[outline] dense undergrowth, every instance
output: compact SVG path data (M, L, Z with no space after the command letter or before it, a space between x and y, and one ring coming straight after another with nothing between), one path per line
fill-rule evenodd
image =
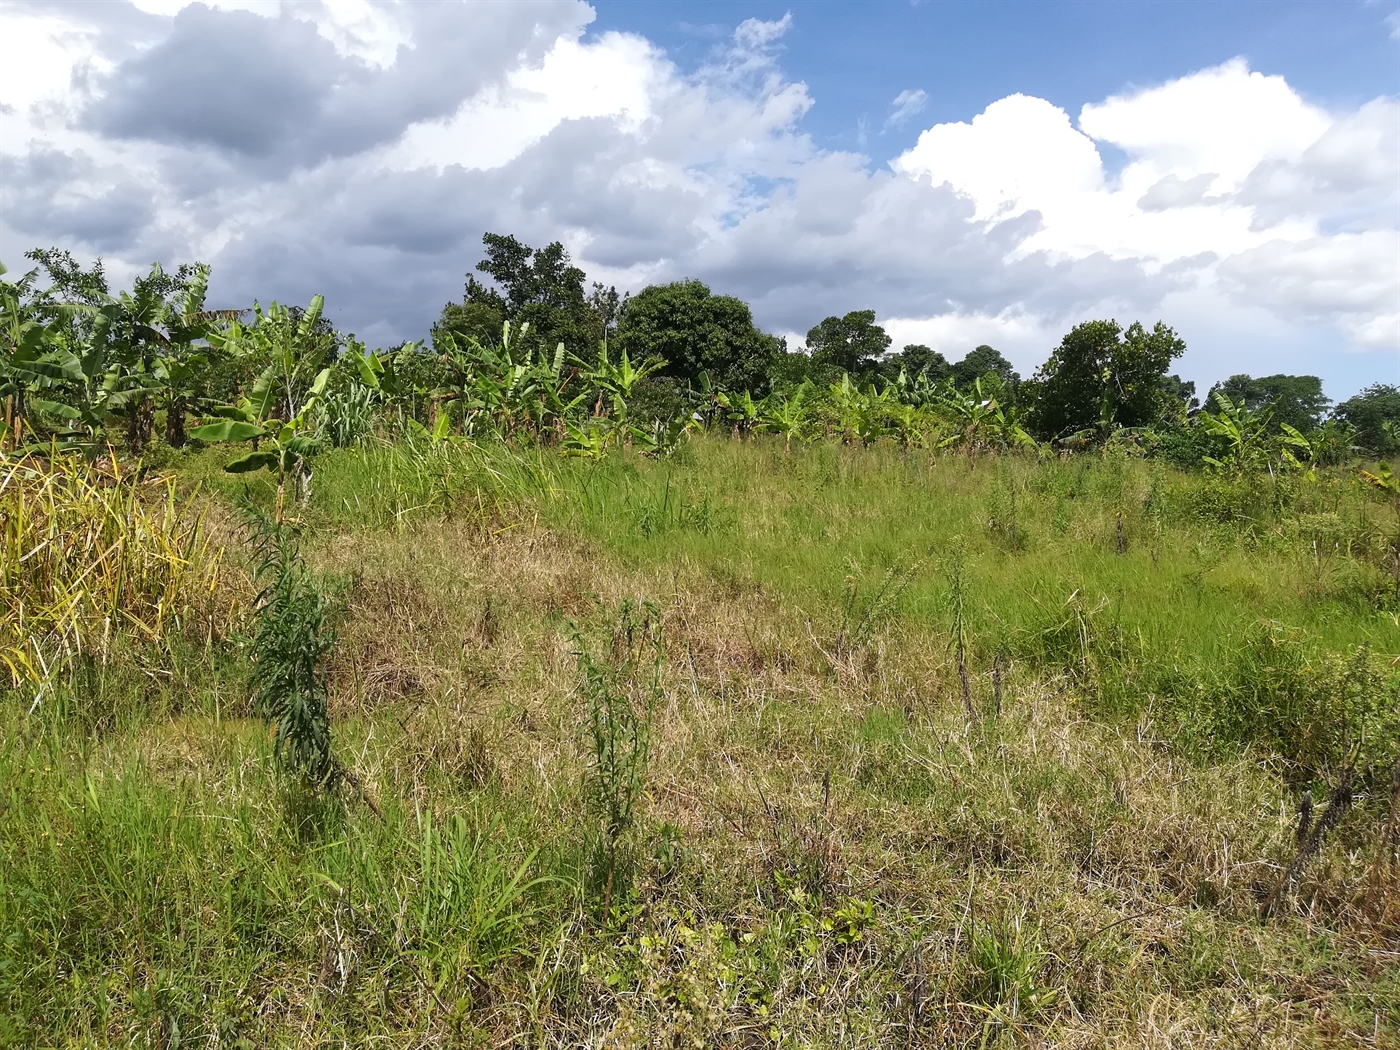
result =
M1400 748L1395 515L1347 473L1193 474L1117 452L1063 459L698 437L662 461L617 454L596 462L497 445L373 443L324 454L300 522L302 552L331 607L337 638L321 662L337 756L366 792L336 791L282 772L255 704L252 562L238 535L234 498L276 502L269 475L227 476L215 452L173 454L157 465L174 489L126 470L50 503L40 530L28 499L3 505L7 530L49 539L8 542L4 579L8 608L52 609L74 592L72 571L29 572L23 559L96 548L92 594L145 614L143 627L91 613L61 621L11 613L9 651L42 652L47 676L14 665L0 715L0 1043L19 1045L1013 1046L1394 1046L1400 1037L1400 881L1393 774ZM77 527L117 504L135 525L119 536ZM12 482L69 492L36 461ZM116 571L117 564L176 566L189 577Z

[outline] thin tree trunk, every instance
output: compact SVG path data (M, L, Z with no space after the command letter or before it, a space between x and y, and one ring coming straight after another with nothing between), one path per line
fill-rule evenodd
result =
M127 423L127 442L130 453L138 454L144 450L150 442L154 419L153 403L148 396L142 398L130 408Z
M5 441L7 451L14 451L19 445L22 439L24 411L23 404L23 391L21 387L16 393L7 397L5 419L7 426L7 433Z
M172 395L168 402L167 413L166 440L169 445L174 448L183 448L187 441L185 422L185 400L183 395Z

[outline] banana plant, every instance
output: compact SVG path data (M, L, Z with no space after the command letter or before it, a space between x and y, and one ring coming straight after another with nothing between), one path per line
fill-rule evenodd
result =
M4 419L0 423L0 434L6 451L13 451L23 438L26 396L34 376L34 367L47 352L48 332L27 300L37 269L16 282L0 280L0 395L5 397ZM0 262L0 278L8 271Z
M325 300L318 294L300 319L293 324L289 311L274 302L265 314L255 305L258 323L249 329L237 324L229 339L235 349L263 354L271 361L253 386L249 396L213 409L220 421L191 429L190 436L208 442L253 441L253 449L225 465L225 472L243 473L267 469L277 474L275 519L283 521L287 478L293 477L302 504L310 500L312 473L308 458L321 448L308 423L311 413L324 393L332 369L322 366L308 382L306 372L322 363L327 349L314 334Z
M1203 461L1219 469L1231 468L1241 470L1268 466L1269 453L1268 424L1272 416L1272 409L1250 410L1243 402L1237 404L1221 391L1216 391L1213 396L1217 406L1216 413L1206 411L1200 412L1200 423L1207 433L1223 440L1228 448L1230 458L1228 462L1209 456L1203 457Z
M602 340L594 367L585 374L585 378L592 382L598 391L594 414L598 416L603 415L603 400L606 395L611 399L612 416L620 421L626 420L627 403L639 383L665 366L665 362L658 358L649 359L639 367L634 367L625 348L616 364L610 360L606 341Z
M725 411L726 417L734 429L735 435L745 435L753 432L762 420L762 412L761 403L754 401L750 392L746 388L741 395L730 394L722 391L716 394L716 401Z
M85 304L53 302L45 293L35 293L32 285L39 271L31 271L17 282L0 281L0 396L5 397L5 413L0 425L0 440L11 451L23 441L28 413L64 420L65 426L82 425L85 429L59 429L49 435L66 447L83 447L82 438L95 438L100 433L107 414L102 403L106 395L101 389L106 369L103 354L76 340L70 321L81 315L95 317L95 309ZM0 276L7 271L0 263Z
M786 399L775 393L765 398L761 404L761 414L758 426L762 430L782 435L786 446L790 450L792 439L800 436L810 421L810 412L805 404L815 389L810 379L805 379Z
M964 393L950 383L940 401L940 407L952 418L960 433L945 444L960 440L970 453L979 448L1035 447L1035 442L1021 425L1014 412L1005 407L995 393L984 389L982 377L974 380L970 393Z
M606 456L608 450L618 439L620 431L618 426L602 418L595 418L578 425L569 420L564 420L566 435L560 447L561 454L565 456L601 460Z
M693 415L679 415L669 420L656 419L648 429L633 425L629 426L631 440L633 447L643 455L654 458L664 458L670 456L679 446L682 439L699 424L698 416Z

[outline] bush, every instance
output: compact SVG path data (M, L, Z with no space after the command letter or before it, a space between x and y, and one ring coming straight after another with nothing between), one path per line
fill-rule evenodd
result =
M1199 685L1196 695L1186 698L1179 711L1183 733L1189 741L1208 750L1254 745L1279 756L1297 779L1307 780L1349 764L1364 774L1390 768L1400 748L1400 679L1386 661L1363 645L1344 655L1323 650L1298 630L1269 621L1253 628L1228 663Z

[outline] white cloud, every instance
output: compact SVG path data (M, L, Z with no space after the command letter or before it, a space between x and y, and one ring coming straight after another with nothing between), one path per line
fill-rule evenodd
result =
M780 42L792 19L744 22L704 67L686 76L646 39L624 34L583 35L593 12L574 0L498 4L230 3L190 10L176 0L141 0L141 5L0 6L0 255L13 267L23 248L56 242L107 255L113 272L196 257L215 263L215 293L231 302L326 293L336 323L386 340L420 335L478 257L483 230L514 232L532 244L562 238L591 276L635 289L649 282L693 275L752 302L761 324L799 333L828 313L875 307L898 344L923 341L955 358L982 341L997 346L1028 373L1068 325L1089 315L1178 322L1203 373L1231 355L1259 354L1259 370L1276 371L1266 344L1296 355L1398 347L1400 102L1383 97L1350 112L1326 113L1239 61L1085 106L1077 119L1042 99L1013 94L965 121L934 126L888 168L874 170L864 156L818 149L799 124L814 99L780 67ZM187 99L165 85L205 82L174 34L247 57L238 89L277 101L282 124L248 125L226 78ZM911 119L927 98L911 88L893 100L891 119ZM1098 148L1106 143L1128 156L1122 171L1109 171Z
M567 37L557 40L540 66L519 68L508 75L505 84L470 98L446 121L418 123L408 128L386 159L390 165L404 167L457 164L471 168L495 168L514 158L564 121L613 116L631 127L649 117L658 57L644 39L609 32L595 43L583 43Z
M1397 347L1393 310L1400 293L1400 243L1394 221L1400 170L1395 100L1377 99L1352 115L1332 116L1303 101L1280 77L1264 77L1238 60L1166 84L1083 107L1077 130L1064 112L1039 99L1015 96L996 102L970 123L940 124L922 134L917 145L893 163L896 170L951 187L974 203L977 217L1018 216L1039 219L1039 227L1015 249L1021 254L1043 250L1060 259L1084 259L1100 253L1141 262L1147 272L1169 273L1203 287L1215 287L1235 302L1262 305L1297 324L1339 326L1360 350ZM1095 143L1107 143L1128 154L1128 163L1115 178L1106 170Z
M926 92L921 89L907 89L900 92L891 103L891 111L885 123L886 128L900 126L922 111L926 106L928 97Z

